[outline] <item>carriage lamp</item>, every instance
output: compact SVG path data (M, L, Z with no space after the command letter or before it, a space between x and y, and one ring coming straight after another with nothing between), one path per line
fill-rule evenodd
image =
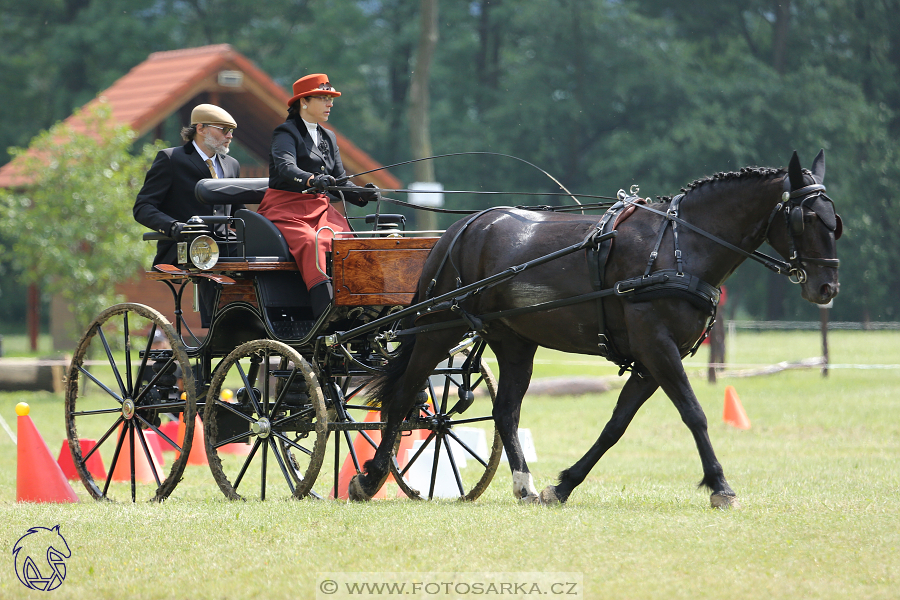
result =
M190 244L189 254L192 264L200 270L208 270L216 265L219 257L219 251L217 242L208 235L199 235Z

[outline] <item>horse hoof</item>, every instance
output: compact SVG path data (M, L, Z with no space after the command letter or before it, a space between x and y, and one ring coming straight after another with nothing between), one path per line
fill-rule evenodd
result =
M737 500L736 496L717 493L710 496L711 508L726 509L732 508L737 509L741 507L740 503Z
M563 503L556 494L554 486L548 486L543 490L542 490L539 497L540 501L543 505L558 505Z
M528 505L538 505L538 506L542 505L542 501L541 496L537 495L527 495L520 498L518 503Z
M351 501L367 501L371 500L371 496L365 493L359 481L359 474L353 476L348 486L348 496Z

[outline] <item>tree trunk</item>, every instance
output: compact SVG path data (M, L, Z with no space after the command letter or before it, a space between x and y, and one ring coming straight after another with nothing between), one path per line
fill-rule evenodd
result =
M774 25L772 49L772 64L774 69L780 74L785 73L786 63L787 42L789 37L791 0L775 0L775 11L776 19Z
M410 83L410 100L409 117L410 139L413 158L423 158L433 155L430 138L429 99L429 73L438 37L438 0L421 0L421 25L414 69ZM415 181L426 182L436 181L433 162L426 160L414 163ZM420 229L434 229L434 213L419 210L418 216Z

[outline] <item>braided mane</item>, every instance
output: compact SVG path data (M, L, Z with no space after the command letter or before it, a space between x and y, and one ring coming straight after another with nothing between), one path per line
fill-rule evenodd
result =
M721 172L692 182L680 190L683 194L697 189L706 184L722 181L735 181L751 178L773 178L783 174L786 170L767 167L743 167L739 171L725 172ZM661 202L671 202L672 196L661 196L656 199ZM805 174L810 171L804 169Z

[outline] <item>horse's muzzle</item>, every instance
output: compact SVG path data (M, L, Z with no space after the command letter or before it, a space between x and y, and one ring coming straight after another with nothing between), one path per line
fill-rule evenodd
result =
M840 285L839 283L826 283L821 285L819 290L820 296L826 299L825 302L829 301L835 297L839 293Z

